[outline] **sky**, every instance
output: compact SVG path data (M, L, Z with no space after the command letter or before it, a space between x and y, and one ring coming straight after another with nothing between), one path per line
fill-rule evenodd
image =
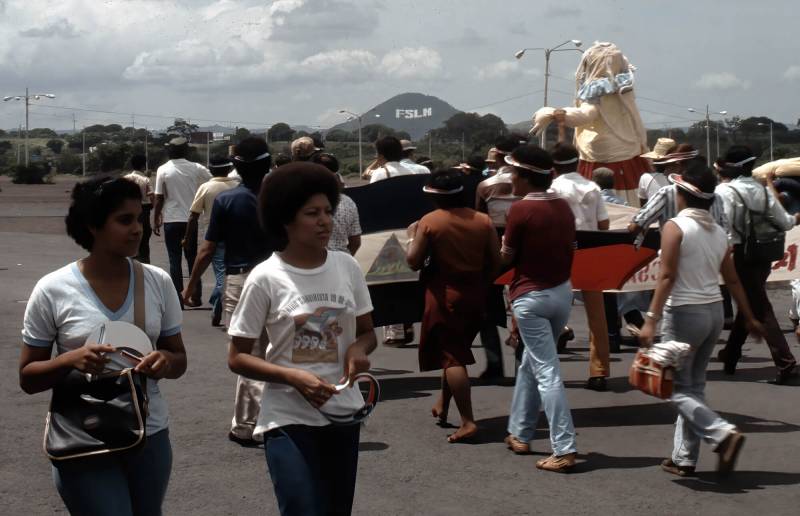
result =
M31 94L52 93L57 98L32 100L30 126L68 129L85 125L115 123L163 129L177 115L194 123L265 127L278 122L326 127L342 121L341 108L360 113L397 94L410 91L438 96L458 109L498 115L509 124L524 121L543 104L544 58L542 51L529 51L518 61L513 54L523 47L553 47L569 39L615 42L637 69L635 91L643 119L648 127L687 126L699 117L686 109L728 111L728 116L766 116L791 124L800 119L800 57L795 40L800 14L794 0L674 0L670 1L478 0L96 0L0 0L0 96L23 94L27 85ZM580 55L576 52L552 53L549 105L570 106L574 89L574 74ZM24 122L24 102L0 102L0 128L13 128Z

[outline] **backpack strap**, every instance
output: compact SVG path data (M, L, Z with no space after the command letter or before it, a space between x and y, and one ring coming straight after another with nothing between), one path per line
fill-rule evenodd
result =
M145 315L144 292L144 273L142 264L138 261L134 259L132 260L134 277L134 324L142 330L146 332L145 325L146 320Z

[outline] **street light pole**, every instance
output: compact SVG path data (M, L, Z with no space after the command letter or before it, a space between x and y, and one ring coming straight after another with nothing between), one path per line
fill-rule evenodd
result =
M351 117L348 121L356 120L358 123L358 137L359 171L360 176L363 172L363 162L362 139L362 118L367 112L361 114L357 114L344 109L340 109L338 114L345 114ZM375 118L380 118L380 114L375 114Z
M705 120L706 138L706 150L707 166L711 167L710 140L710 114L712 114L709 109L709 105L706 104ZM725 109L721 111L716 112L712 113L724 116L728 113ZM694 113L698 111L693 108L688 108L687 111ZM717 139L718 137L718 128L717 126Z
M82 129L82 175L86 177L86 153L85 130L85 125Z
M550 57L552 52L561 51L575 51L582 53L580 49L582 42L576 39L572 39L563 42L553 48L535 47L521 49L515 53L515 59L521 59L527 50L543 50L545 57L545 71L544 94L544 106L548 106L548 98L550 67ZM541 133L540 140L541 146L544 147L546 143L546 130ZM571 42L575 48L559 48Z
M769 126L770 144L770 161L774 161L774 157L773 136L773 122L771 121L767 124L768 123L760 122L756 124L759 126Z
M29 107L31 96L29 93L29 89L27 86L26 88L24 96L7 96L2 99L5 101L14 100L18 101L24 99L25 103L25 135L24 139L25 155L25 167L29 166ZM43 97L51 99L55 99L55 95L46 93L44 94L33 94L33 99L38 100Z

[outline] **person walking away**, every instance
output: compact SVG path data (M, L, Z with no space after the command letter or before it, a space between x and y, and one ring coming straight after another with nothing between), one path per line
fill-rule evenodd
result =
M116 350L109 344L89 344L85 341L97 327L110 321L134 322L137 268L143 276L144 329L154 348L136 365L135 370L147 376L148 414L146 421L146 442L138 449L52 462L53 477L56 488L70 514L93 516L126 514L140 516L160 515L172 467L172 455L168 426L168 407L159 389L159 380L180 378L186 370L187 361L181 333L182 317L179 301L169 276L156 266L137 264L129 258L137 254L142 233L141 214L141 191L138 184L123 178L100 177L75 184L65 225L67 233L89 255L46 275L37 282L26 306L22 332L23 343L19 363L19 379L22 390L29 394L44 392L56 387L74 369L87 374L100 374L108 361L103 355Z
M272 254L273 245L259 224L257 196L264 178L270 170L271 160L268 145L262 138L245 138L236 146L233 164L242 179L241 185L218 194L212 206L208 229L186 288L182 294L184 299L191 299L202 275L211 263L216 252L217 246L224 246L225 276L223 302L224 325L229 326L232 315L240 300L244 284L253 268ZM260 443L253 433L257 422L264 386L264 382L240 376L237 380L234 405L234 412L228 437L232 441L243 446L256 446ZM254 357L263 358L268 344L268 337L265 330L255 342L251 350Z
M431 413L442 426L446 425L450 399L454 398L461 417L461 424L457 431L448 436L448 442L454 443L472 438L478 431L473 415L469 378L466 366L476 363L470 349L486 317L486 300L491 284L499 272L499 239L489 217L463 205L464 175L456 169L444 170L433 173L423 190L437 208L409 226L408 233L411 240L407 254L408 265L414 270L424 269L421 278L425 286L425 304L419 348L420 371L442 370L442 390ZM430 264L425 267L426 257L430 257Z
M209 169L213 177L207 182L202 184L198 189L190 209L190 214L183 242L183 246L188 246L191 241L191 235L198 235L198 223L202 214L203 220L203 235L208 226L214 201L219 194L239 185L240 181L239 177L229 177L229 173L233 170L233 163L228 157L216 156L210 159ZM208 302L212 307L212 326L220 326L223 306L223 292L225 272L224 244L218 244L212 259L212 265L215 278L215 285Z
M181 137L171 139L167 146L168 161L158 168L156 176L154 218L154 233L160 236L162 224L164 228L164 237L169 259L169 272L176 290L179 296L183 289L182 257L185 257L190 273L193 267L197 252L197 233L190 234L187 244L183 246L181 242L185 238L191 204L200 185L211 179L211 175L207 168L187 159L189 148L188 139ZM202 306L202 288L199 283L193 297L186 305L192 307ZM182 299L181 306L185 304Z
M677 152L677 144L672 138L659 138L658 139L652 150L639 156L649 160L654 170L642 173L639 181L637 193L640 202L640 206L644 206L649 198L653 196L661 188L670 184L665 173L670 163L664 161L665 156L672 153Z
M339 185L340 197L339 203L334 214L332 234L328 246L328 250L333 250L347 252L354 256L361 245L361 237L362 231L357 206L351 198L343 193L344 184L339 171L339 161L333 154L325 153L317 153L311 160L316 163L324 166L334 174Z
M567 202L575 217L575 225L577 230L593 231L609 229L610 221L598 186L577 172L577 167L579 158L577 149L568 143L557 143L551 151L556 177L552 182L551 189ZM586 383L585 388L597 391L607 391L606 379L610 374L609 338L602 291L585 291L581 291L590 332L590 357L589 378Z
M523 198L510 208L500 256L504 265L516 268L510 287L510 298L524 348L522 360L518 369L505 442L512 451L519 454L529 453L539 415L539 409L543 406L548 422L553 453L550 457L537 461L536 468L551 471L567 471L575 464L577 452L574 427L561 376L555 341L569 318L572 300L570 277L576 239L574 215L568 203L554 192L550 191L553 162L549 154L534 144L516 148L504 161L513 167L512 175L513 193Z
M720 273L737 303L744 326L758 335L763 335L764 329L754 317L734 265L725 231L715 223L708 210L714 199L715 178L702 159L691 162L682 176L675 174L668 177L677 187L678 214L664 225L661 235L661 263L658 283L640 336L641 346L652 346L656 324L662 319L662 342L674 341L689 344L690 350L681 360L675 370L674 391L670 399L678 414L671 457L660 464L664 471L681 476L694 475L702 439L712 444L719 456L718 471L722 476L731 472L744 442L744 436L736 427L709 408L705 400L706 369L723 326L722 296L718 286Z
M293 140L290 146L291 157L291 161L311 161L315 154L323 150L315 144L314 139L308 136L304 136Z
M423 165L417 164L414 160L414 152L416 148L410 140L400 140L402 151L402 159L400 160L400 164L409 169L415 174L430 174L431 172L429 168Z
M376 141L375 146L377 154L376 165L371 169L370 178L370 184L379 181L405 175L411 175L415 172L399 162L403 157L401 141L392 136L386 136ZM412 324L395 324L384 327L384 345L395 346L401 346L414 340L414 329Z
M332 217L338 201L339 189L336 179L327 169L315 163L295 162L270 173L264 181L259 198L259 214L267 233L276 244L276 252L268 259L255 267L247 279L228 332L232 339L228 359L229 368L235 373L267 383L255 432L264 437L266 461L281 515L302 515L351 514L357 477L360 425L333 425L323 413L338 414L351 413L363 407L364 401L359 389L350 387L338 391L333 385L351 383L356 375L370 368L368 356L376 347L376 338L372 323L372 305L364 276L355 259L347 253L327 250L332 227ZM251 352L265 326L271 340L265 356L257 357Z
M132 171L124 176L124 178L134 182L139 186L142 193L142 214L141 221L143 228L143 233L136 259L142 263L150 264L150 251L149 242L152 234L151 217L151 212L154 200L154 193L151 180L147 174L146 165L146 156L138 154L132 156L130 162Z
M760 244L748 244L747 239L754 234L761 242L770 237L780 239L783 232L787 231L800 222L800 214L792 215L788 214L770 190L756 181L752 176L753 165L756 158L748 147L736 144L726 151L724 168L732 168L741 172L737 177L719 188L725 211L730 222L729 238L733 246L734 264L756 318L766 329L766 341L777 370L775 383L784 384L798 376L796 360L776 319L773 308L766 291L766 283L772 268L772 261L781 257L760 256L754 253ZM740 309L736 316L724 350L720 351L719 357L724 363L724 371L730 375L735 374L737 364L742 355L741 351L748 334L744 315Z

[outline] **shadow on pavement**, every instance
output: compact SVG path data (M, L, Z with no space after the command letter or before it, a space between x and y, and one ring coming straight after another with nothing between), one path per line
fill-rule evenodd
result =
M707 381L745 382L774 381L776 374L776 369L773 365L755 368L737 368L735 375L728 375L722 370L709 370L707 373ZM792 381L789 385L797 385L797 382Z
M713 472L698 473L696 478L686 478L672 481L675 483L695 491L731 494L744 494L754 490L761 490L771 486L791 485L800 484L800 473L771 472L763 471L735 471L730 477L721 479Z
M578 453L578 462L569 473L586 473L597 470L612 469L632 469L653 467L658 465L664 459L657 457L636 457L610 456L601 453L591 452L586 454Z
M431 396L431 392L420 392L423 391L438 391L441 387L441 381L440 377L426 376L416 376L414 377L388 378L380 380L381 394L381 401L387 401L405 399L410 399Z

